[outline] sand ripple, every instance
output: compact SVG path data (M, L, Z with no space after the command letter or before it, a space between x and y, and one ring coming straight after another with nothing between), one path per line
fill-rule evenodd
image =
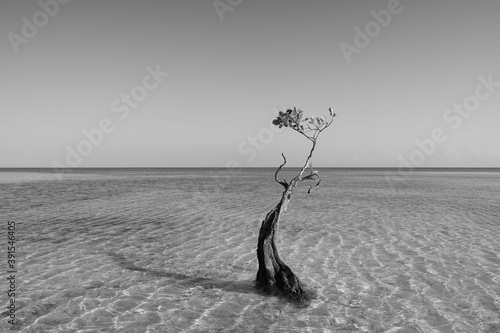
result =
M2 214L17 224L20 261L17 304L18 332L464 332L500 332L500 260L498 242L500 235L500 173L419 172L403 180L388 182L383 173L375 171L324 170L322 187L309 196L306 187L298 192L280 229L280 248L282 255L309 288L316 290L318 296L308 308L296 307L278 298L260 294L252 285L257 267L255 249L260 221L279 198L280 190L272 181L272 172L265 170L243 171L237 179L204 170L163 170L80 173L64 175L63 180L46 175L26 179L18 174L2 182ZM10 328L4 318L0 323L2 329ZM0 302L6 304L6 294L1 293Z

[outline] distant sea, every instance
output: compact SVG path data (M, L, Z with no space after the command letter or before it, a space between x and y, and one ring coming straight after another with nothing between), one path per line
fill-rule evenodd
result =
M275 296L266 295L255 289L253 282L257 270L256 249L259 227L267 212L279 201L282 189L274 180L274 168L239 169L228 175L227 169L177 168L172 169L73 169L64 173L56 173L49 169L0 169L0 217L3 230L2 281L0 331L37 332L310 332L490 332L500 332L500 169L425 169L401 172L389 169L319 169L322 184L307 194L308 184L300 185L280 226L278 246L281 255L308 288L318 295L307 307L301 307ZM7 222L15 222L15 297L7 297ZM17 326L8 323L10 298L15 300ZM290 179L297 169L287 169L279 176Z

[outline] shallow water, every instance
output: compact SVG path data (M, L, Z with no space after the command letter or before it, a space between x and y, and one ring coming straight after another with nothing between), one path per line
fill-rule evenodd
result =
M15 221L17 242L16 317L19 325L12 327L2 315L0 330L26 332L472 332L500 332L500 172L471 170L417 171L412 175L376 170L322 169L322 185L308 194L306 183L299 188L280 227L279 248L282 256L302 280L317 296L308 307L297 307L275 296L263 295L252 285L257 270L256 245L260 222L280 198L281 187L273 181L273 169L245 169L228 178L224 169L82 169L63 174L40 170L0 170L0 215L6 232L6 221ZM6 310L7 294L3 288L0 303ZM6 258L0 266L6 272Z

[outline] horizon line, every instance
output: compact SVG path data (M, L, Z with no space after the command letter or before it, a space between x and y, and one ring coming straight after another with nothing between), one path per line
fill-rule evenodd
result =
M22 167L0 167L0 170L11 169L52 169L56 171L60 171L84 169L231 169L235 170L242 169L275 169L280 166L255 166L235 167L213 166L144 166L105 166L73 167L60 168L46 167L28 167L24 166ZM319 166L312 169L398 169L410 169L407 167L404 168L391 166L392 167L380 166L348 166L344 167L334 166ZM417 170L434 169L500 169L500 167L494 167L482 166L478 167L474 166L458 166L460 167L452 166L432 166L428 167L412 167L411 169ZM287 167L283 167L282 169L302 168L304 166L289 166Z

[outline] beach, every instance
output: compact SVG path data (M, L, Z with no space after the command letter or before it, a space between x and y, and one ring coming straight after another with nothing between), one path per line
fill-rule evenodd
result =
M274 168L241 169L229 175L225 169L189 168L167 169L75 169L60 174L48 169L9 169L0 171L2 225L7 235L7 221L15 222L16 242L15 327L8 323L9 296L3 291L0 300L5 315L0 322L0 330L26 332L413 332L500 332L500 170L465 169L419 170L404 173L397 170L319 168L322 184L307 194L308 184L300 184L279 227L278 246L281 256L316 297L308 306L299 306L277 296L267 295L253 287L257 270L256 247L259 227L266 214L279 201L282 189L274 180ZM282 176L291 177L296 170L287 168Z

